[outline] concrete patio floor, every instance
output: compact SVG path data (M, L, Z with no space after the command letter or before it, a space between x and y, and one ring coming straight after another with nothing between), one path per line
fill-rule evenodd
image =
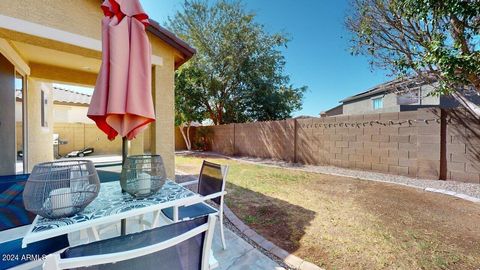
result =
M243 239L227 228L225 228L225 234L227 249L224 250L221 243L220 230L219 225L217 222L215 229L214 237L212 247L213 254L215 258L219 263L219 267L214 269L229 270L245 270L249 269L256 270L279 270L284 269L277 264ZM71 245L74 246L85 243L87 240L87 234L74 233L69 235L69 240ZM118 227L110 226L101 231L100 237L103 239L114 237L118 235ZM140 228L137 222L129 219L127 222L127 233L132 233L140 231ZM146 215L145 219L151 219L151 216ZM167 223L163 223L160 225L164 225Z
M225 233L227 249L223 251L219 231L219 226L217 225L215 232L213 243L213 254L219 263L219 267L216 269L229 270L243 270L247 269L258 270L279 270L284 269L261 252L227 228L225 228Z
M213 254L219 265L216 269L221 270L280 270L284 269L275 262L227 228L225 228L225 234L227 249L224 250L221 243L219 223L217 223L214 236L212 248ZM87 234L77 233L69 234L69 241L72 246L80 245L85 243L89 240ZM117 236L118 234L118 227L114 226L111 226L102 228L100 234L101 239L105 239ZM127 220L127 233L132 233L140 230L138 223L133 220ZM34 270L42 270L41 265L34 268ZM147 220L150 217L146 216Z

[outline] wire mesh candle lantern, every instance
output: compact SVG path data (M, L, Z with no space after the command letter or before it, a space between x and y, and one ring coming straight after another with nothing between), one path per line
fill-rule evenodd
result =
M46 162L35 165L26 183L23 194L24 204L27 210L44 217L53 219L72 216L81 211L98 196L100 186L100 182L95 167L91 161L83 160L69 160L65 161Z
M147 197L157 192L164 184L167 178L163 161L160 155L134 155L128 157L124 162L120 181L122 189L134 197Z

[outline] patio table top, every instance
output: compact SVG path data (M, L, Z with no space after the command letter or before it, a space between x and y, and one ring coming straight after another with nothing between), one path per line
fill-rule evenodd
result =
M90 228L100 225L115 222L120 222L120 220L160 210L165 208L187 204L199 195L168 179L163 187L155 194L145 198L135 198L126 193L122 193L119 182L114 182L102 183L98 197L82 211L71 217L56 219L50 219L37 216L23 239L22 244L24 247L30 243L36 242L57 236Z

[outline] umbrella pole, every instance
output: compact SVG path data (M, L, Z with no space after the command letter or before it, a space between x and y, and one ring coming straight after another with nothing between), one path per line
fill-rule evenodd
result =
M122 137L122 168L127 157L128 151L128 142L126 137Z
M126 137L122 137L122 169L123 171L123 166L126 160L128 152L128 142ZM121 235L126 235L126 219L122 219L121 222ZM122 188L122 193L124 193L125 192Z

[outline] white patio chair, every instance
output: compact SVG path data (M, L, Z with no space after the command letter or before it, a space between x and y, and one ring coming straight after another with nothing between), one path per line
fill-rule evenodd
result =
M72 269L119 270L128 269L155 270L159 269L200 270L208 270L218 266L211 253L211 247L216 217L214 215L210 215L187 221L175 223L138 233L121 236L70 248L59 254L51 254L47 256L43 265L43 269L48 270Z
M219 217L221 237L223 248L226 249L226 246L224 234L223 213L224 203L225 187L228 171L228 166L209 162L204 160L203 162L198 180L181 183L179 185L186 186L197 184L198 192L201 196L187 205L162 209L162 213L167 219L167 221L174 222L181 220L187 220L202 216L208 215L213 213L217 213ZM218 209L215 208L206 203L204 203L209 200L219 205Z

